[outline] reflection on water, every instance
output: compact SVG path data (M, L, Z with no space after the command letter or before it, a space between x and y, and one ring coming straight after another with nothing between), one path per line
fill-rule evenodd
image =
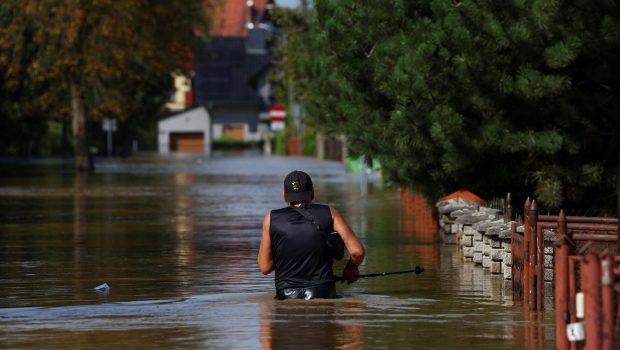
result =
M362 348L364 343L363 339L364 333L361 320L365 305L362 301L350 302L324 301L316 300L309 303L299 300L294 301L278 302L261 305L261 334L260 341L264 349L291 349L295 348L332 349L336 348L343 349L357 349Z
M203 158L192 156L155 157L147 156L126 161L101 162L95 175L76 175L53 163L0 165L0 343L9 348L72 348L122 346L133 348L169 347L196 348L343 348L411 348L440 349L492 347L496 349L540 349L553 347L553 321L551 312L529 313L513 302L505 281L493 277L470 264L464 264L455 248L435 243L432 217L423 212L410 213L401 205L399 192L371 183L366 196L361 196L357 176L346 175L341 164L308 159L250 156ZM338 285L342 299L306 302L273 300L273 276L261 276L255 264L262 220L268 209L282 207L281 184L284 175L297 168L313 175L318 201L338 207L367 248L367 259L361 267L362 273L409 269L421 264L426 272L364 279L350 286ZM96 294L92 288L104 282L112 286L108 296ZM335 269L342 269L345 262L338 262Z

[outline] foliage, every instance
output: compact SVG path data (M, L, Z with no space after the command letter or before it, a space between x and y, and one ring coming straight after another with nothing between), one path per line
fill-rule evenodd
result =
M316 132L312 129L308 129L304 130L302 141L303 145L303 152L302 152L304 156L315 156L316 154L316 150L317 146L316 141Z
M237 140L232 137L227 135L222 136L213 140L212 147L214 150L235 149L258 149L262 148L262 140L256 141L241 141Z
M279 130L274 132L273 145L275 155L283 156L288 155L288 144L289 134L286 128L285 129Z
M308 44L307 37L309 28L308 17L309 13L305 10L275 7L271 14L278 27L282 27L286 30L281 35L277 36L278 44L274 49L275 59L275 64L270 74L274 84L274 90L279 99L284 102L289 112L292 110L293 97L298 100L303 99L303 93L308 89L305 83L304 73L300 71L299 62L303 62L311 60L312 53L304 46Z
M283 28L298 35L292 47L284 50L281 62L288 79L295 79L296 97L303 103L309 123L326 133L345 133L352 156L364 154L380 161L386 178L396 184L420 190L431 200L455 190L466 188L488 198L504 196L506 192L534 196L550 207L569 205L615 204L620 144L620 100L618 96L620 65L620 6L608 1L563 0L503 1L482 0L413 2L401 0L384 1L316 0L313 14L297 27L293 24Z
M75 124L82 123L80 113L91 121L110 116L125 121L135 118L154 123L153 117L162 110L170 84L170 73L186 71L190 49L199 38L196 33L205 33L208 28L205 5L210 3L202 0L182 1L47 0L39 1L6 0L0 4L0 89L2 93L0 103L0 116L1 120L33 118L64 120L70 115L74 125L74 137L79 138L87 136L75 134ZM76 142L76 152L84 153L85 143Z

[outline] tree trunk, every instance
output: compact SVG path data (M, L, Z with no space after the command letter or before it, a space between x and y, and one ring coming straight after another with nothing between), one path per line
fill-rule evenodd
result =
M72 118L72 126L74 141L75 164L77 172L84 172L93 170L89 160L86 139L86 123L84 107L84 103L79 93L75 83L71 83L71 96Z

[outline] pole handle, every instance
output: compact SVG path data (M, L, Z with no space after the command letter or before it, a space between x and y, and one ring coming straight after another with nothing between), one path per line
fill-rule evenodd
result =
M398 271L386 272L382 272L374 273L359 275L358 278L364 278L375 277L393 275L397 274L412 273L419 274L423 272L424 270L425 269L421 267L417 265L415 269ZM334 276L337 282L342 280L342 276Z

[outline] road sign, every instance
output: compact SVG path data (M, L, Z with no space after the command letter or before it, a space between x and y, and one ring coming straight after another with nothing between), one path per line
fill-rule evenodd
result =
M270 108L269 114L271 122L271 129L274 131L283 129L285 125L286 112L284 107L280 105L276 105Z
M103 131L116 131L117 129L117 120L112 118L105 118L105 116L102 120L102 127Z

